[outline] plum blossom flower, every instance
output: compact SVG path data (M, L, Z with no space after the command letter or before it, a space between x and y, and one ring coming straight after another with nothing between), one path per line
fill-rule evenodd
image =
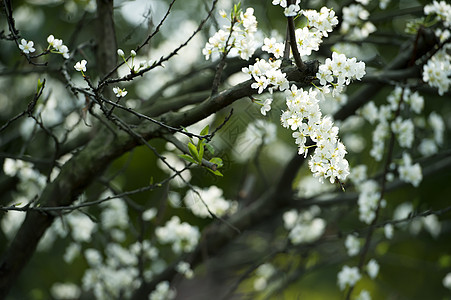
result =
M345 265L342 269L338 274L338 283L340 290L344 290L347 286L353 286L361 279L361 275L357 267L350 267Z
M272 3L274 5L279 5L284 8L287 6L287 1L285 0L273 0Z
M238 54L242 59L247 60L252 56L255 51L257 43L254 35L257 30L257 20L253 14L254 12L253 8L247 8L245 12L241 12L238 17L236 15L237 22L234 23L232 28L230 28L231 24L222 26L224 27L211 36L202 51L202 53L207 61L214 54L229 54L234 55ZM223 16L224 12L220 12L221 16Z
M22 39L20 44L19 47L21 49L23 53L27 54L31 53L35 51L35 48L33 48L34 44L34 42L32 41L27 41L24 39Z
M345 241L345 246L347 250L348 255L350 256L354 256L358 254L360 250L360 242L358 238L356 236L352 235L348 235Z
M266 113L271 110L271 106L273 99L271 98L269 98L265 100L261 109L261 111L262 115L266 116Z
M87 61L85 60L84 60L77 62L74 66L75 70L83 73L84 72L86 72L86 67Z
M114 87L113 90L113 91L115 94L117 98L125 97L126 96L128 92L127 92L124 87L124 89L122 89L118 87Z
M67 46L62 43L64 42L60 39L56 39L53 35L49 35L47 39L47 41L49 44L48 49L53 48L53 53L57 53L63 55L64 58L67 59L69 58L69 50Z
M291 5L286 8L285 7L284 14L287 17L294 17L298 14L300 10L300 6L296 4L291 4Z
M376 278L379 272L379 265L375 259L371 259L368 263L366 267L368 274L372 279Z
M451 272L449 273L444 277L442 282L444 287L445 287L451 290Z

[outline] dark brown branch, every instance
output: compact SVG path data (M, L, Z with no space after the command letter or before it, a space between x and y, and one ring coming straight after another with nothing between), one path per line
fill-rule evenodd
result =
M299 70L303 71L306 67L304 63L301 58L298 48L296 40L295 29L294 18L292 17L287 17L287 21L288 31L289 41L293 55L293 56L295 63ZM289 0L287 4L287 6L288 6L294 2L293 0Z

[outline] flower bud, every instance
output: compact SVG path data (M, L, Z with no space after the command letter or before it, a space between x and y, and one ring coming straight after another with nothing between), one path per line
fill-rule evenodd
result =
M131 50L130 54L133 58L134 57L137 55L135 51L133 50Z
M119 49L118 48L117 53L120 57L123 57L124 55L124 53L122 49Z

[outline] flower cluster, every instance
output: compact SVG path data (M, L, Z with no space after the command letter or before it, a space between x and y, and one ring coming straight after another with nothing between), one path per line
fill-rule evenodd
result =
M30 200L41 194L45 186L47 178L36 169L32 163L18 159L4 158L3 171L5 175L19 179L16 188L16 192L12 192L13 201L10 205L25 205L30 202ZM22 212L11 211L2 218L0 222L1 229L4 232L8 239L12 239L16 233L26 215Z
M428 122L433 130L434 134L434 140L436 144L441 145L442 145L443 141L444 134L445 128L445 124L443 119L440 115L435 112L433 112L429 115L428 120Z
M188 279L192 278L194 275L194 273L189 263L184 261L182 261L178 263L175 268L178 273L182 274Z
M360 241L355 235L349 234L351 235L348 235L345 241L345 246L347 250L347 254L350 256L355 256L359 253L361 244L360 245Z
M139 273L137 266L138 262L137 256L133 255L129 250L124 248L118 244L108 244L106 247L106 259L104 260L100 252L92 248L85 251L85 257L90 268L86 270L82 279L82 286L84 291L92 291L97 299L108 299L108 297L118 298L119 297L130 298L132 292L138 288L140 284Z
M302 10L301 12L308 20L308 25L302 28L296 29L295 33L298 50L301 56L310 55L312 51L319 51L319 46L322 42L322 38L328 36L328 32L331 32L338 23L338 20L333 10L323 7L319 12L315 10ZM284 43L276 42L276 38L265 38L262 50L267 52L273 54L276 59L282 57L284 49Z
M367 20L369 16L369 12L360 4L351 4L350 6L344 7L342 11L343 15L343 19L340 31L344 34L348 34L351 39L363 39L367 37L377 29L374 24Z
M358 268L356 267L352 267L352 268L346 265L342 267L342 269L338 274L338 283L340 290L344 290L347 286L353 287L361 278L361 275Z
M425 15L430 15L434 14L437 15L437 18L443 21L445 26L446 27L447 27L451 26L451 4L447 3L446 1L442 1L438 2L439 1L434 0L432 4L425 5L424 10Z
M333 51L332 55L332 59L328 58L326 59L324 64L319 66L318 71L316 75L319 80L321 85L323 86L322 90L327 93L331 84L333 87L333 91L338 93L342 92L345 85L349 85L352 79L360 80L366 73L365 68L365 63L361 61L357 62L356 58L348 58L343 54L339 54Z
M187 207L192 211L194 215L203 218L213 217L211 213L218 217L221 217L228 213L233 213L237 207L237 203L235 202L224 199L222 190L215 186L210 186L209 188L203 189L196 188L195 190L189 190L185 196L184 201Z
M326 225L325 220L317 217L320 213L320 208L317 206L311 206L309 209L301 212L299 212L293 209L284 213L283 217L284 225L285 229L289 230L289 238L291 242L295 245L302 243L309 243L314 241L318 239L324 232Z
M155 231L157 238L159 242L165 244L169 243L172 244L172 250L177 254L184 252L188 252L193 251L196 246L198 242L200 237L200 233L198 228L189 224L185 222L181 223L179 217L174 216L162 227L158 227Z
M373 279L375 279L377 276L379 272L380 267L376 260L375 259L371 259L366 266L366 270L369 277Z
M373 132L372 141L373 139L373 146L369 153L377 161L381 161L384 151L385 141L388 137L391 130L394 133L400 146L406 148L410 148L414 141L415 133L414 135L415 126L411 119L403 119L399 116L393 120L395 112L399 109L406 108L406 104L410 110L416 113L420 113L423 109L424 103L424 98L416 92L412 93L410 89L406 88L396 87L387 98L388 104L382 105L378 108L376 106L373 102L370 102L361 109L360 114L371 123L379 122ZM431 146L429 145L424 145L424 147Z
M145 61L140 61L139 64L135 64L135 58L137 54L135 50L131 50L130 53L131 61L129 61L125 58L125 54L123 50L121 49L117 49L117 53L119 57L121 57L124 62L130 70L130 72L135 73L141 71L144 69L148 68L153 65L154 61L153 63L150 59L149 61L143 60Z
M100 217L100 222L103 229L108 230L112 232L116 229L126 229L129 225L128 209L123 199L112 199L101 204L102 210ZM102 193L102 199L113 196L111 193Z
M432 87L438 88L438 92L441 96L448 91L451 85L451 77L450 79L451 71L451 56L442 51L440 51L431 58L423 67L423 81L427 83Z
M170 300L175 299L176 295L176 291L170 288L170 285L168 281L164 281L159 283L158 283L154 291L149 295L148 299L151 300Z
M72 283L61 283L57 282L52 285L50 292L51 294L54 299L76 299L80 298L81 294L81 292L80 288L76 285Z
M298 47L299 54L302 56L306 56L311 55L311 51L319 51L319 46L322 42L322 36L321 32L314 30L310 30L307 26L302 28L296 29L295 33L296 39L296 43Z
M407 119L403 120L402 117L398 116L391 124L391 129L392 131L397 137L398 142L400 146L405 148L409 148L411 147L414 140L414 125L411 119Z
M323 118L320 110L318 104L317 92L312 90L306 91L302 89L298 89L296 85L292 85L288 90L288 82L283 72L279 69L281 64L280 60L272 61L258 60L255 64L243 69L244 72L252 75L256 82L252 83L251 87L257 90L258 93L262 93L267 87L271 93L277 88L282 91L285 91L286 98L287 110L282 113L281 118L282 125L286 128L290 128L296 132L293 135L299 147L299 154L308 155L307 137L310 137L317 146L309 165L315 177L324 178L329 178L331 183L335 182L335 179L344 180L349 173L349 166L344 156L346 152L344 145L338 139L338 127L334 126L332 120L328 117ZM348 65L351 66L354 61L354 65L352 71L339 71L339 83L344 84L340 81L349 82L351 78L355 77L360 79L364 73L361 69L364 63L356 63L354 58ZM262 113L270 109L271 100L265 102ZM351 69L344 67L343 70Z
M242 59L248 60L254 53L256 45L254 34L257 30L257 22L255 17L253 8L247 8L245 12L241 12L231 20L231 25L228 26L224 25L224 27L213 35L206 44L202 52L207 60L208 60L213 53L222 53L227 54L232 50L236 51ZM226 17L226 13L221 15Z
M338 274L337 278L337 282L340 290L344 290L348 287L354 287L358 281L362 278L362 274L360 272L358 267L351 267L344 265L342 269ZM369 277L373 279L376 277L379 271L379 266L376 260L372 259L368 262L365 268ZM362 292L357 296L356 300L369 300L372 298L367 290L362 290Z
M322 7L320 11L312 10L303 10L302 13L308 20L308 27L312 28L315 31L319 32L323 36L328 37L328 32L332 32L334 27L338 24L338 20L333 10L326 7Z
M256 63L242 69L243 72L251 75L256 82L251 84L251 88L256 89L259 95L266 89L271 93L278 89L282 91L288 88L288 81L286 78L286 74L281 71L280 67L282 62L281 60L267 61L263 59L257 59Z
M344 157L347 152L343 143L339 141L338 136L339 129L333 123L330 117L327 116L323 118L320 110L318 104L317 92L312 90L306 91L298 88L293 84L290 90L285 91L286 98L287 110L282 113L281 118L282 125L286 128L290 128L296 132L292 133L299 148L298 154L307 156L309 147L306 144L308 136L316 145L315 151L309 162L309 166L315 177L318 177L321 181L325 178L329 178L330 182L334 183L336 179L344 181L349 173L349 165L347 161Z
M354 299L356 300L371 300L371 296L369 292L368 291L363 289L364 290L361 290L360 294Z
M405 182L411 183L413 186L418 187L418 186L422 180L422 171L421 166L418 164L420 163L412 164L412 160L409 154L407 153L403 153L402 162L398 168L399 178Z
M451 86L451 57L450 53L451 47L450 43L446 43L441 46L440 50L431 57L423 67L423 81L432 87L437 88L440 96L444 95L444 93L448 92ZM451 37L451 32L449 29L451 25L451 4L449 4L444 1L439 2L434 0L433 3L425 6L424 11L425 15L431 16L435 15L435 19L442 22L443 28L437 28L434 33L439 38L440 42L444 42Z
M358 189L360 193L359 194L358 202L359 210L359 219L367 224L369 224L373 221L376 216L375 212L377 208L380 197L379 187L375 180L367 180L359 185ZM380 205L384 206L386 202L382 200Z
M272 37L273 38L264 38L264 45L262 46L262 50L274 55L275 58L278 59L282 57L283 55L284 47L284 43L282 43L276 42L276 38Z
M48 49L55 53L61 54L65 59L68 59L69 57L69 50L67 46L62 43L64 42L60 39L56 39L53 35L49 35L47 39L47 41L49 44Z

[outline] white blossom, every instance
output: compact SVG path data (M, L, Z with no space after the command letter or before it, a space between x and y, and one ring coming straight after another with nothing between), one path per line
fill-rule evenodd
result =
M445 26L449 26L451 23L451 4L450 4L445 1L441 1L439 2L435 0L430 4L424 6L424 11L425 15L430 15L435 14L438 18L444 22Z
M188 279L192 278L194 275L194 273L189 263L182 261L178 263L175 268L178 273L182 274Z
M261 111L262 115L266 116L266 113L271 110L271 105L273 101L273 99L271 98L267 98L264 102L262 106Z
M412 160L409 154L405 152L404 151L403 156L402 163L399 165L398 170L399 175L401 180L412 184L413 186L418 187L418 186L422 180L422 171L421 166L418 164L420 163L412 164Z
M369 292L365 290L362 290L358 296L357 296L356 300L371 300L371 297Z
M84 60L77 62L74 66L75 70L81 72L86 72L86 67L87 61L85 60Z
M360 249L360 240L354 235L351 234L346 237L345 244L346 249L349 256L355 256L359 253Z
M290 231L288 235L290 241L294 244L307 243L312 242L318 239L324 232L326 225L325 220L320 218L316 217L320 212L319 206L313 206L306 210L298 213L294 210L289 211L284 213L283 217L284 223L285 228Z
M87 242L91 241L92 234L97 227L96 223L95 223L86 215L78 212L74 212L66 216L67 222L71 228L71 234L74 240L78 242Z
M66 299L77 299L81 296L81 292L80 288L76 285L72 283L61 283L57 282L52 285L50 292L53 298L61 300Z
M101 204L102 210L100 217L101 224L103 229L108 230L114 228L126 229L129 225L129 220L127 206L122 199L112 199L105 202ZM109 193L104 193L101 198L104 199L109 196L113 195Z
M300 10L300 6L297 4L292 4L287 7L286 7L284 11L284 15L287 17L294 17L298 14Z
M386 224L384 227L384 234L387 239L392 239L393 235L394 229L392 224Z
M193 251L198 242L200 237L200 233L198 228L189 224L185 222L181 223L179 217L174 216L162 227L156 228L155 232L158 239L160 243L166 244L168 243L172 245L172 250L177 254L184 252L189 252Z
M193 213L193 214L202 218L212 218L211 212L217 217L221 217L228 213L233 213L237 207L237 203L227 200L223 196L223 191L215 186L211 186L204 189L197 188L188 191L184 199L186 205Z
M113 90L113 91L115 94L117 98L125 97L126 96L128 92L127 92L124 87L124 89L122 89L118 87L114 87Z
M377 207L380 196L380 192L378 191L379 187L377 183L373 180L369 180L360 184L358 188L359 192L360 192L358 200L359 212L359 219L367 224L369 224L374 220L375 216L375 211Z
M157 214L157 209L155 208L150 208L143 212L142 217L143 220L146 221L152 221L150 220L154 219Z
M67 46L62 43L64 42L60 39L56 39L53 35L49 35L47 39L47 41L49 44L49 49L52 48L52 52L55 53L61 54L65 59L68 59L70 57L69 54L69 50Z
M451 272L449 273L444 277L442 282L444 287L451 290Z
M366 269L368 274L371 279L375 279L377 276L379 272L379 265L375 259L371 259L368 263L366 267Z
M361 279L361 275L357 267L352 267L352 268L346 265L342 267L342 269L338 274L338 285L340 289L340 290L344 290L347 286L352 287Z
M256 47L255 33L257 30L257 20L253 14L254 12L253 8L247 8L245 12L241 12L239 16L237 16L238 22L233 25L232 30L230 30L230 25L225 25L211 37L209 39L202 51L203 54L207 60L214 54L233 52L233 51L241 57L241 59L247 60L252 56L255 51Z
M23 53L29 54L30 53L35 52L34 43L33 41L27 41L24 39L22 39L20 45L19 43L19 47Z
M149 295L148 299L151 300L170 300L175 299L176 295L176 294L175 290L171 289L168 281L164 281L159 283L158 283L154 291Z

